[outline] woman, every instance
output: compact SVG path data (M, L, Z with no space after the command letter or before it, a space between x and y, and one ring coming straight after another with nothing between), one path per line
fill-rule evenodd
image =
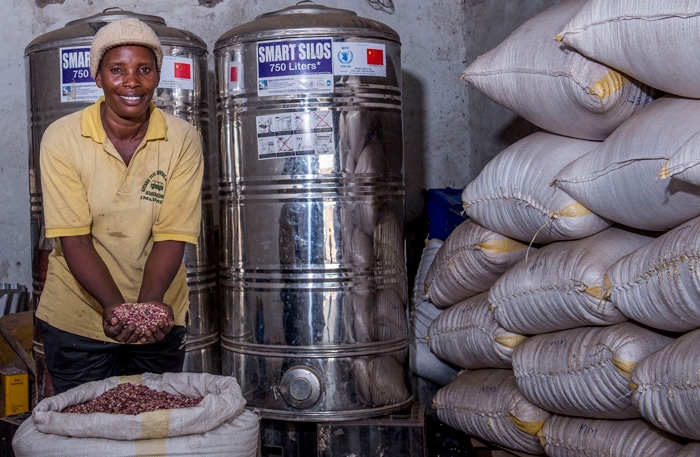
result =
M58 239L50 256L45 284L36 313L42 333L47 367L56 394L83 383L112 376L152 372L157 373L181 371L185 354L188 295L183 257L186 243L197 243L201 218L200 198L203 167L201 138L194 126L155 107L151 101L159 82L162 59L162 46L151 28L133 17L109 23L96 33L90 51L92 76L105 94L95 104L51 123L42 138L40 164L46 237ZM124 303L150 303L167 313L168 321L143 331L114 315L114 308Z

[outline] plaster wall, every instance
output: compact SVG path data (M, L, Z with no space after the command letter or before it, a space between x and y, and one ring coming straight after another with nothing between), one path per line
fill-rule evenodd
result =
M421 216L424 207L423 189L448 187L462 188L478 174L488 160L509 144L530 132L531 126L460 81L459 74L474 58L495 46L521 23L559 0L393 0L316 0L319 5L352 10L360 16L380 21L398 31L402 42L404 137L407 220ZM168 25L195 33L206 42L211 53L218 38L235 26L252 21L260 14L278 10L296 4L294 0L127 0L5 0L0 7L0 55L3 61L0 83L0 180L0 283L18 283L31 286L31 253L28 169L29 144L27 90L24 51L28 43L47 32L64 27L66 23L114 8L162 17ZM213 76L213 53L209 64Z

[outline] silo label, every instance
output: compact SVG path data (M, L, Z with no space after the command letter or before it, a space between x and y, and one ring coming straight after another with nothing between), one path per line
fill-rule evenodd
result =
M74 47L60 48L61 86L61 102L89 102L97 100L103 93L102 89L98 88L90 73L90 46L85 47Z
M321 156L335 153L335 143L334 126L332 112L327 110L312 110L301 112L289 112L256 116L256 120L258 144L258 158L261 160L293 157L309 155Z
M90 74L90 46L85 47L74 47L60 48L61 86L61 102L94 102L103 95L103 90L96 85L95 81ZM181 56L164 56L158 89L183 89L194 90L194 74L195 64L192 58Z
M241 92L244 88L243 74L244 74L242 62L231 61L229 67L229 74L228 87L229 91L234 92Z
M333 42L333 64L334 75L374 76L386 77L386 48L384 44L377 43Z
M174 89L181 89L194 90L194 85L193 71L194 67L194 59L181 56L164 56L162 64L159 86L159 88Z
M320 93L333 91L333 81L332 38L316 38L314 39L280 40L261 42L257 43L258 71L258 96L283 95L305 93Z

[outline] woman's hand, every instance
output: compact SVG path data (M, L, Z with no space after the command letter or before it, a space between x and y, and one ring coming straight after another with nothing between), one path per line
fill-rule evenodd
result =
M120 319L115 313L115 309L122 304L117 304L108 306L103 309L103 327L105 335L119 342L127 344L141 343L146 344L162 340L173 327L174 323L173 311L171 307L164 303L156 301L149 301L148 304L159 309L167 318L161 319L157 322L149 323L145 326L129 323L130 319L124 318Z
M133 344L140 340L142 336L140 332L134 324L129 324L125 318L121 320L114 315L114 309L121 304L114 304L104 307L102 315L103 319L103 329L106 336L115 340L115 341L127 344Z
M172 308L169 305L162 302L154 301L147 302L162 309L168 316L165 321L161 321L148 327L140 337L139 341L142 343L153 343L162 340L170 331L174 325L174 316Z

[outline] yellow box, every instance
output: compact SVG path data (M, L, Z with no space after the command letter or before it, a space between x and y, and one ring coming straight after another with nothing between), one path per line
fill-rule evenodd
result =
M0 417L4 417L29 411L29 382L28 373L17 368L13 367L0 369Z

